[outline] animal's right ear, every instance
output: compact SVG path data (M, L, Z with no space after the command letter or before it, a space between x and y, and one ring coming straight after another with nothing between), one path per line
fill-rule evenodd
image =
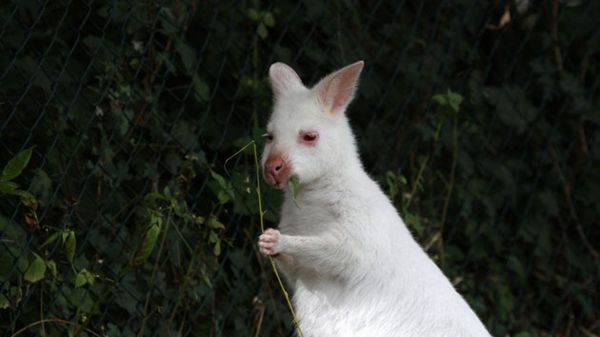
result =
M340 112L344 111L353 98L357 87L359 77L364 65L364 61L358 61L339 70L323 78L314 88L318 99L322 106L325 110L334 114Z
M298 75L292 68L287 65L283 63L278 62L271 65L269 71L269 75L272 88L275 98L281 97L281 96L290 91L299 89L304 87L303 83Z

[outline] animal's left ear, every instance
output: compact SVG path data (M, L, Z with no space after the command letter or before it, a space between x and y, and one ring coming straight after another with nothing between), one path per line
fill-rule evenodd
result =
M283 63L278 62L271 65L269 70L269 74L273 92L276 100L290 91L297 90L304 87L300 78L296 72L292 68L287 65Z
M317 96L319 102L325 110L334 114L344 111L353 98L358 84L359 77L364 65L364 61L359 61L332 73L321 80L313 89Z

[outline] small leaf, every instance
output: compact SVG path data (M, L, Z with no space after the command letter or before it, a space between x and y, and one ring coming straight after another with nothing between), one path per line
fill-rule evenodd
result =
M67 230L63 236L63 241L65 245L65 254L69 263L73 265L73 259L75 254L76 248L76 237L74 231L70 230Z
M389 198L393 201L398 193L399 189L398 188L397 177L395 173L391 171L387 171L386 174L386 179L389 189Z
M47 267L50 271L52 275L53 279L56 279L57 275L57 266L55 261L53 260L51 260L46 263Z
M161 194L156 192L151 192L149 193L148 193L144 196L143 201L144 205L151 207L155 206L158 200L164 201L168 199L167 198Z
M230 197L225 191L219 191L217 194L217 199L218 199L220 204L225 204L232 199Z
M217 182L221 188L225 189L227 188L227 184L225 180L222 176L217 173L213 171L211 171L211 175Z
M205 218L201 216L197 215L193 214L195 215L192 215L192 218L195 224L203 224L205 222Z
M264 23L260 23L258 26L257 31L258 36L262 39L266 39L267 35L268 37L268 32L266 27Z
M5 194L10 194L19 187L19 185L11 181L0 181L0 193Z
M263 21L265 25L269 27L273 27L275 24L275 20L272 12L265 12L264 14Z
M224 229L225 227L223 223L219 222L216 216L210 216L208 222L209 227L213 229Z
M441 94L437 94L432 97L432 100L441 106L447 106L447 99L445 95Z
M221 248L220 241L218 242L216 242L213 248L213 254L216 256L220 256L221 252Z
M31 283L35 283L43 279L45 274L46 268L46 264L44 260L38 255L34 253L34 259L29 266L26 271L24 275L25 280Z
M75 287L78 288L84 285L85 285L86 281L84 276L80 273L79 272L76 276L75 281Z
M159 213L152 212L150 218L150 225L143 238L142 243L139 248L136 252L133 259L132 264L136 266L140 265L146 261L150 255L155 245L159 235L162 223L162 218Z
M209 288L213 288L213 285L209 275L205 270L202 270L202 276L203 280L205 283Z
M39 199L48 200L52 189L52 181L49 176L45 171L41 169L37 169L35 174L31 182L31 186L28 190Z
M32 194L27 191L21 190L16 190L11 192L11 194L19 196L22 203L27 207L33 209L37 209L37 202L36 198Z
M289 180L288 185L292 193L293 200L294 199L296 199L299 189L300 184L299 177L296 175L292 175Z
M52 243L57 240L59 236L62 236L64 232L57 232L53 234L40 246L42 248ZM64 242L64 237L63 240Z
M450 111L455 113L459 111L463 98L460 94L455 93L448 89L445 94L437 94L432 97L432 100L441 106L446 108Z
M199 103L205 102L209 100L210 96L210 88L208 84L198 76L194 74L193 81L193 82L195 94L194 96Z
M220 239L217 233L213 231L211 231L208 238L208 242L211 243L215 243L219 241L220 241Z
M95 278L93 274L86 269L84 268L76 275L75 280L75 287L78 288L82 287L83 285L88 284L93 285L95 281Z
M227 182L222 176L215 172L211 170L211 174L214 180L217 182L219 190L216 193L220 203L224 204L234 199L235 195L234 196L234 191L231 183Z
M122 335L120 329L119 331L119 327L111 323L108 323L107 326L108 328L106 334L107 337L118 337Z
M0 309L5 309L9 308L10 304L10 302L7 296L1 293L0 294Z
M187 43L181 40L177 40L175 44L175 48L179 54L183 63L184 67L188 74L194 73L195 67L197 60L197 56L195 50L190 47Z
M453 111L454 112L458 112L461 104L463 100L462 96L449 90L447 91L448 103L448 104Z
M212 231L211 231L209 235L208 242L214 244L213 249L213 253L215 256L219 256L221 252L220 239L217 233Z
M255 9L248 9L247 14L250 19L254 21L258 21L260 16L258 11Z
M31 157L33 146L27 149L20 152L8 162L4 168L0 177L0 181L7 181L12 179L20 175L23 170L27 165Z

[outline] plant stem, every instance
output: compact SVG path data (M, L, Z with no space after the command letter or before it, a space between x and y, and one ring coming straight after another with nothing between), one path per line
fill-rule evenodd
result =
M457 113L454 113L453 123L452 140L452 145L453 149L452 154L452 163L450 177L447 191L443 206L441 222L440 223L440 234L438 242L438 248L440 255L440 264L443 271L445 264L445 260L443 238L443 231L447 216L448 207L449 207L450 198L452 194L455 181L456 170L457 162L458 132L458 128Z
M292 316L293 322L301 337L304 337L303 331L301 329L294 310L288 293L283 283L273 258L269 256L269 260L285 299L288 305L290 312ZM262 202L260 186L260 172L259 168L257 150L255 141L252 141L255 162L256 182L256 190L258 199L259 211L259 215L261 231L264 232L264 215L262 206Z
M142 325L138 333L138 337L143 336L144 328L145 328L145 324L148 318L147 312L149 304L150 298L153 288L153 284L156 274L160 260L160 258L166 239L168 233L169 227L171 220L172 208L170 208L167 217L166 224L161 243L158 250L156 259L149 284L151 288L147 292L145 301L143 314Z

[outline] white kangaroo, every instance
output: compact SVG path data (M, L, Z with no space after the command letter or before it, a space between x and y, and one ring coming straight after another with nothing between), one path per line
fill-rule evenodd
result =
M267 140L262 157L263 176L269 185L286 191L278 229L267 229L259 238L259 249L263 255L275 258L293 292L293 302L300 326L306 337L454 337L465 336L480 337L491 336L476 315L435 264L416 242L388 198L364 170L358 154L355 140L345 112L354 95L364 63L360 61L347 66L327 76L312 88L306 88L295 71L283 63L271 64L269 74L274 94L274 109L267 127ZM295 198L287 186L292 174L299 178L300 184Z

